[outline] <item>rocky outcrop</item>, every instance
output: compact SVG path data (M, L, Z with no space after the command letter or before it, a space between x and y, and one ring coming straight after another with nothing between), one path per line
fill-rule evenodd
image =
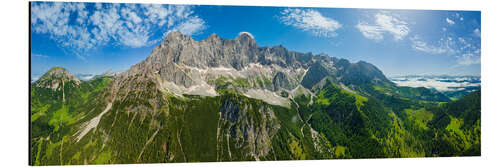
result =
M274 91L277 91L281 89L292 90L294 88L292 84L288 78L288 77L284 72L278 71L280 72L277 72L273 79Z
M247 149L250 151L247 155L259 161L259 157L263 157L267 155L272 147L272 138L276 133L280 127L278 120L273 111L267 104L256 104L256 102L249 102L241 101L240 97L231 96L224 100L220 109L222 119L226 120L228 128L227 129L229 134L236 142L235 146L239 149Z
M311 65L311 66L301 82L301 83L305 88L312 89L313 86L317 84L326 77L332 74L328 71L328 70L322 63L318 62Z

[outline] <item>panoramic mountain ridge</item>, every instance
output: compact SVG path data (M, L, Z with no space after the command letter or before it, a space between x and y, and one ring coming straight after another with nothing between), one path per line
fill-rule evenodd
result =
M223 39L214 34L200 42L177 32L171 32L152 52L147 58L122 73L114 75L99 75L88 81L79 81L63 68L53 68L31 86L31 119L32 131L31 142L32 164L41 165L178 162L265 160L284 160L350 158L407 157L480 155L480 96L480 92L475 92L461 100L450 103L448 98L439 92L424 88L399 87L385 77L381 70L369 63L362 61L355 63L321 54L301 53L288 50L282 46L268 47L259 47L254 39L245 33L234 39ZM59 82L69 84L59 89Z
M178 95L189 94L207 96L218 96L217 90L226 89L231 89L252 98L260 99L272 104L288 106L287 99L293 97L293 90L302 87L313 91L313 87L326 78L333 79L335 83L345 85L345 88L362 94L368 92L362 87L371 84L395 88L395 84L388 80L378 68L371 64L363 61L352 63L344 59L338 59L324 54L314 55L310 53L291 52L282 46L268 47L259 47L254 39L244 33L234 39L223 39L214 34L203 40L197 41L178 32L171 32L152 52L145 60L131 67L119 80L125 80L129 77L138 75L147 77L168 92ZM270 96L278 100L269 100ZM281 94L290 96L282 97ZM432 92L438 94L440 92Z

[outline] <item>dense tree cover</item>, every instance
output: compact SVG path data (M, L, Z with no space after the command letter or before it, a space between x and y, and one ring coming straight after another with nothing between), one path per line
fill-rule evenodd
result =
M399 126L398 124L394 125L396 118L388 109L384 107L375 99L371 98L367 98L345 90L329 81L327 82L319 94L316 103L303 109L311 111L310 115L311 119L310 122L313 128L325 135L332 145L344 147L346 151L346 158L366 158L389 157L400 157L402 153L397 152L391 153L386 152L388 145L395 147L402 147L409 144L407 142L398 140L386 142L389 139L401 137L400 132L395 132ZM389 148L390 152L398 148ZM301 100L296 98L295 100Z
M445 95L433 89L429 89L422 87L415 88L403 86L401 87L393 87L400 95L409 98L430 101L434 101L447 102L451 100Z
M480 93L475 92L460 100L448 103L441 103L429 101L423 101L405 97L401 94L395 93L375 87L360 87L365 97L348 91L328 80L317 95L314 105L307 105L308 97L302 96L295 98L304 118L310 117L310 122L314 129L326 136L332 145L346 146L347 157L355 158L380 157L411 157L434 156L447 156L480 155Z
M471 87L466 87L462 90L452 90L443 92L443 94L450 98L452 100L456 100L461 99L472 92L478 91L482 89L481 88L480 86L469 86Z
M214 97L205 97L190 95L179 97L160 91L152 81L136 82L134 91L118 92L119 99L114 101L110 110L103 115L98 125L80 140L76 138L86 124L102 112L107 105L112 77L100 77L80 84L68 84L64 87L66 101L62 102L62 91L31 86L31 161L35 165L88 164L128 163L187 162L212 161L329 159L334 158L366 158L480 155L480 92L474 92L462 99L450 102L437 102L408 97L395 91L392 85L379 85L367 84L350 90L329 79L316 91L315 95L303 94L295 94L290 107L275 106L256 99L252 99L237 93L234 89L227 89L232 84L241 87L246 87L249 81L237 78L230 84L228 78L219 78L214 81L218 87L217 92L221 95Z
M102 91L106 89L111 81L111 78L106 76L102 76L88 82L83 82L78 84L74 81L66 81L65 86L60 89L56 89L36 87L33 83L31 87L31 109L30 128L31 158L33 164L41 163L44 164L42 158L48 150L40 149L48 147L53 148L59 145L62 145L65 135L70 134L72 126L87 121L95 115L95 113L90 112L86 109L93 108L105 107L96 102L103 96ZM64 89L65 95L65 100L63 101L62 89ZM63 81L56 78L52 78L57 82L61 82ZM50 156L53 152L47 152Z
M476 91L459 100L444 104L437 112L440 114L430 122L430 126L435 129L433 141L434 140L432 154L440 156L453 156L457 155L470 156L474 156L481 155L481 123L480 119L481 115L481 91Z

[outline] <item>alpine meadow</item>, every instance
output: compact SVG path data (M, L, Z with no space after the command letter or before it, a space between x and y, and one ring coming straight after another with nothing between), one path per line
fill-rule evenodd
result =
M447 11L277 7L190 5L46 2L30 2L30 70L30 165L65 165L253 161L382 158L481 156L481 80L480 76L481 36L480 11Z

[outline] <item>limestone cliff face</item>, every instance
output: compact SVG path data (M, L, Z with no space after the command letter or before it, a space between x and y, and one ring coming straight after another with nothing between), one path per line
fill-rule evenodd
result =
M279 121L275 115L273 110L267 104L258 104L241 101L241 99L233 96L223 100L219 110L221 119L224 122L218 125L223 126L227 128L219 130L219 136L223 137L225 136L232 137L235 141L235 147L238 149L250 150L247 155L257 160L262 157L267 155L272 147L271 144L272 138L280 128ZM227 144L220 141L217 141L222 145Z
M280 97L279 94L283 92L291 93L292 90L300 86L311 89L327 76L333 78L338 82L342 82L351 87L369 82L392 83L374 66L365 62L351 63L344 59L339 59L323 54L301 53L288 50L282 46L266 47L259 47L254 39L245 33L234 39L224 39L214 34L203 40L197 41L178 32L171 32L152 52L145 60L131 67L128 71L117 77L117 84L124 85L131 81L151 81L155 83L158 89L178 95L191 94L206 96L218 96L217 88L232 89L249 97L264 100L270 103L285 106L289 104L279 102L273 103L267 99L271 97L283 101L287 101L286 97ZM268 91L267 97L259 97L261 91Z

